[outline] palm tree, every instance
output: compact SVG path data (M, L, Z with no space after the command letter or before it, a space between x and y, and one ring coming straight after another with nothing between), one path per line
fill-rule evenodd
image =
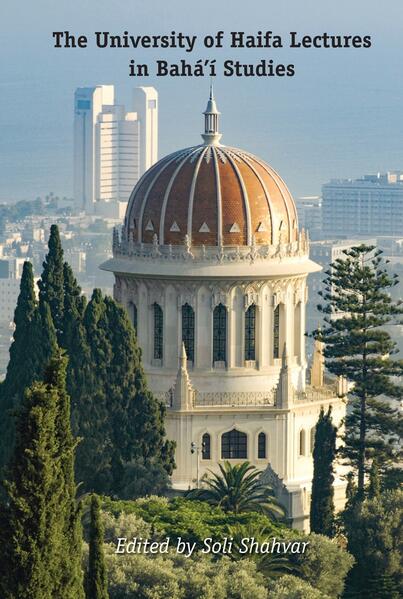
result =
M274 496L272 488L260 480L261 472L247 461L240 464L232 465L226 460L223 465L219 464L221 475L210 471L210 476L203 479L204 486L199 489L190 490L186 496L191 499L203 500L222 509L226 512L238 513L254 511L264 513L276 519L283 517L285 513L284 509Z

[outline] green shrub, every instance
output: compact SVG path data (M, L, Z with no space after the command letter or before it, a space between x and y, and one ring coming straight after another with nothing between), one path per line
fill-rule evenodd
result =
M226 558L216 561L211 560L208 556L198 554L191 558L187 558L174 554L163 556L148 557L141 554L129 554L116 555L110 545L106 557L106 561L108 573L110 599L174 599L268 599L268 594L263 577L257 572L255 564L246 559L235 563Z
M343 591L345 579L354 562L353 557L344 549L338 545L336 540L330 540L328 537L312 533L303 539L310 542L304 554L291 555L290 559L295 561L299 566L300 576L321 592L330 597L340 597Z
M309 583L294 576L286 575L270 584L270 588L269 599L329 599L329 596L323 593L319 590L311 586Z
M170 500L162 497L152 496L132 501L115 501L108 498L103 498L103 510L117 516L121 514L135 514L151 525L160 536L169 536L173 541L180 537L185 541L196 542L198 547L201 547L205 538L212 537L216 540L221 540L228 537L228 528L239 524L251 529L260 530L264 528L267 532L267 536L275 536L279 538L285 538L296 537L299 533L279 523L275 523L266 516L252 512L240 514L231 514L223 512L220 508L211 506L203 501L192 501L182 497L177 497Z
M402 596L403 564L402 558L403 530L402 524L403 516L403 491L399 490L386 491L379 496L359 502L348 511L344 511L344 520L348 541L348 547L357 562L348 578L348 589L350 593L360 592L369 597L386 597L393 599Z
M182 497L171 499L152 496L131 501L115 501L109 498L103 498L103 504L106 539L109 543L106 559L109 579L111 583L111 599L125 599L133 596L150 599L178 598L229 599L265 599L267 595L267 586L275 576L279 581L277 587L270 587L269 599L300 599L323 599L339 597L343 591L345 578L354 560L336 541L317 534L306 535L271 520L266 515L254 513L229 514L204 502L188 500ZM292 568L283 563L265 564L261 557L252 555L250 559L235 552L229 557L221 557L206 555L196 551L190 559L172 552L166 555L114 554L117 537L138 537L160 539L171 538L170 546L174 547L179 536L184 541L195 543L197 548L202 548L204 539L210 537L218 541L238 536L253 537L259 541L263 538L292 539L310 542L304 554L286 554ZM287 570L299 576L282 575ZM157 584L151 591L153 579Z

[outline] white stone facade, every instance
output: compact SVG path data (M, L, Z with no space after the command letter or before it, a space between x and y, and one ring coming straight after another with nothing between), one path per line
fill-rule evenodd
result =
M318 347L310 385L306 386L305 322L308 274L321 269L309 259L309 241L303 230L299 232L295 204L283 180L266 162L244 151L220 145L219 114L211 88L205 116L204 144L176 152L164 158L147 171L131 194L122 232L114 231L113 258L101 266L115 275L114 297L127 309L135 327L150 388L167 406L166 435L176 441L176 466L172 478L173 487L182 491L202 483L202 477L225 460L235 463L247 460L263 471L263 476L272 483L294 526L306 531L309 525L310 490L313 472L312 449L315 427L321 407L332 405L334 421L338 425L345 414L343 381L330 385L323 381L323 361ZM336 506L343 503L344 483L336 479Z
M321 406L333 405L333 418L338 425L345 413L345 402L337 395L335 386L310 387L306 385L305 316L307 297L306 274L318 269L307 257L308 242L304 239L292 247L288 245L272 251L271 257L253 255L253 248L242 248L243 256L234 257L236 250L227 248L225 260L218 250L207 257L195 251L189 254L186 245L173 256L166 248L124 243L115 240L114 259L102 267L115 271L115 298L126 307L136 327L144 365L150 387L167 405L167 435L177 442L176 465L172 480L174 488L187 489L197 484L209 469L217 469L217 464L224 461L222 450L222 435L234 429L247 436L246 457L232 462L248 460L270 476L296 527L306 529L308 524L312 467L312 436ZM221 303L227 313L225 360L213 362L214 310ZM194 312L194 340L193 361L182 358L182 308L187 304ZM250 305L255 305L255 360L245 360L245 314ZM162 353L156 358L154 352L155 303L162 309ZM204 433L210 434L210 456L205 458L202 448ZM336 481L336 502L342 504L344 483ZM258 445L260 432L265 434L265 453L259 458ZM278 326L275 332L275 308L279 310ZM197 451L191 452L191 442L196 443Z

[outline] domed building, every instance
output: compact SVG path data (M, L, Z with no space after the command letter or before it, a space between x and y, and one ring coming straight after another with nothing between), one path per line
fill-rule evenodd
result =
M171 480L175 489L186 489L198 485L207 470L216 470L225 459L235 463L247 460L264 471L264 475L274 486L295 526L303 530L308 527L312 473L312 448L315 426L321 406L332 405L335 423L339 422L345 413L342 382L324 383L321 350L317 345L311 374L308 378L305 350L305 311L307 299L307 275L320 269L309 257L309 242L306 232L299 231L296 208L288 188L276 171L263 160L246 151L220 144L217 104L211 91L204 117L205 127L202 144L174 152L153 165L142 177L131 194L121 235L114 231L113 258L101 266L115 275L114 297L126 307L136 330L150 389L167 404L167 435L176 441L176 469ZM344 483L336 478L336 504L344 501Z

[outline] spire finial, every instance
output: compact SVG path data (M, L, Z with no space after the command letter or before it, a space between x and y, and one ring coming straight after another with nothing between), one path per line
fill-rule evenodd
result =
M187 357L186 350L184 342L182 342L181 350L180 361L181 367L186 369L187 365Z
M213 81L213 80L212 76L211 78L210 76L210 94L209 99L213 101L214 99Z
M214 96L213 83L211 78L209 97L206 109L203 113L205 117L205 129L202 135L204 141L206 145L218 145L221 135L218 130L218 119L220 113L217 108L216 103Z
M289 358L288 350L286 342L284 342L282 355L281 359L282 363L282 368L288 368Z

